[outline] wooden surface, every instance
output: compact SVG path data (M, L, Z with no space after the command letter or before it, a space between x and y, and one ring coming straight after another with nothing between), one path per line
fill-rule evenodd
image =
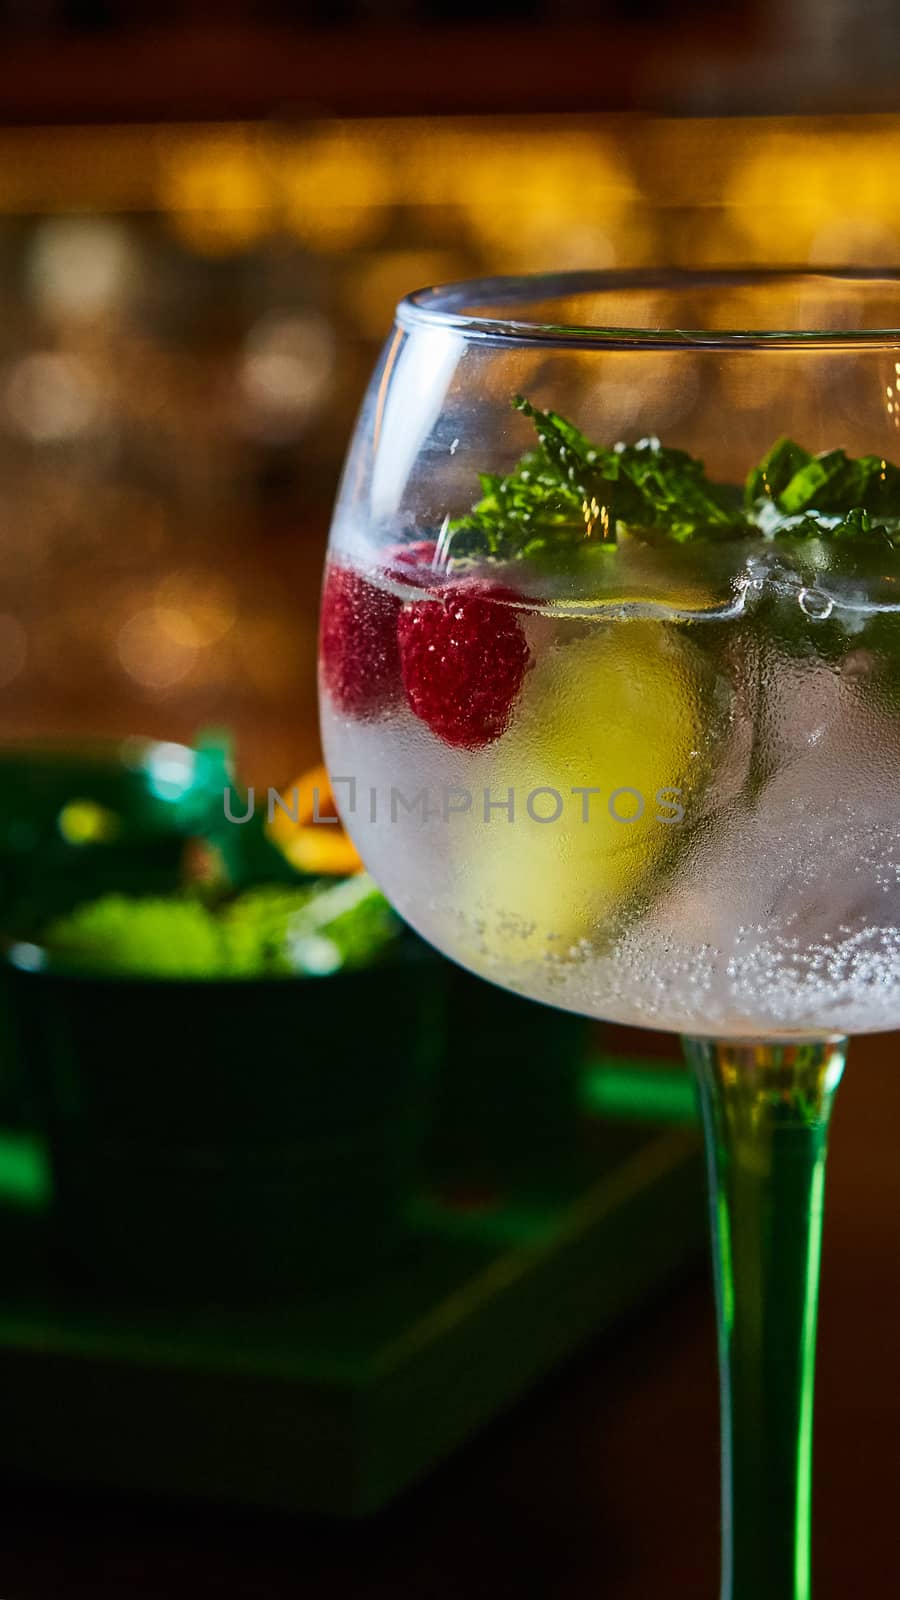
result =
M206 1594L238 1600L334 1596L355 1600L531 1600L659 1600L663 1596L714 1597L717 1592L717 1410L713 1320L708 1282L700 1274L613 1338L604 1340L385 1516L349 1531L268 1516L190 1508L6 1484L1 1490L0 1591L4 1599L179 1600ZM816 1600L892 1593L896 1562L896 1484L900 1467L900 1390L895 1353L900 1339L900 1050L894 1036L857 1041L836 1109L825 1233L817 1417L815 1531Z

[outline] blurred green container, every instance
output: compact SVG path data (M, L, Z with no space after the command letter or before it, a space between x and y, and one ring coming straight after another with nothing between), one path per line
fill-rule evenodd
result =
M185 846L188 839L222 829L224 786L231 780L227 742L213 739L197 748L140 738L64 741L25 740L0 746L0 926L5 932L25 925L37 926L89 896L100 896L110 887L124 893L167 893L177 888L182 877ZM0 1124L17 1125L23 1117L22 1091L8 1037L7 975L0 970Z
M51 1161L55 1239L70 1268L87 1280L123 1289L223 1296L277 1293L365 1273L403 1242L409 1198L418 1178L441 1023L443 972L427 951L410 938L384 964L322 978L166 981L28 969L35 949L19 945L9 954L13 1020Z
M17 921L24 901L30 917L43 920L83 898L87 882L95 895L103 893L107 883L124 893L164 892L178 885L185 840L223 828L223 790L230 781L229 751L224 741L211 741L195 749L175 743L133 738L117 740L29 741L0 746L0 909L6 927Z

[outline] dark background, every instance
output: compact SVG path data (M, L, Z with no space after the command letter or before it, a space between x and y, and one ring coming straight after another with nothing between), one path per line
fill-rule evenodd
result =
M238 1600L338 1595L349 1600L455 1600L459 1597L540 1600L655 1600L660 1595L710 1597L719 1592L716 1375L711 1289L703 1273L595 1346L421 1487L371 1524L333 1529L298 1519L176 1506L6 1483L2 1487L3 1546L0 1562L5 1600L48 1600L60 1594L116 1600L125 1593L147 1600L180 1600L206 1593ZM900 1172L896 1158L900 1081L894 1038L856 1040L835 1113L825 1230L816 1417L814 1545L815 1593L824 1600L891 1592L895 1562L895 1491L900 1433L900 1399L895 1354L900 1323Z

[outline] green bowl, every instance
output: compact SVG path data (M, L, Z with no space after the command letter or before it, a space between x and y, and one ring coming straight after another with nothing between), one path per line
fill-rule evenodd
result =
M383 964L326 977L170 981L54 970L51 965L30 969L29 947L14 946L7 965L12 1022L51 1162L54 1238L69 1269L86 1281L124 1288L217 1295L285 1292L366 1272L403 1243L409 1198L418 1178L440 1035L444 972L431 953L410 937Z
M112 892L128 895L165 895L177 890L183 880L187 842L201 838L217 851L232 882L298 881L265 837L260 817L241 828L226 823L222 793L231 780L228 736L210 734L195 747L141 738L19 741L0 745L0 929L39 927L82 902ZM0 971L0 1126L23 1122L23 1097L8 1039L8 1000L6 976Z
M112 883L134 893L164 893L176 887L180 878L185 840L202 826L225 782L223 753L195 752L186 747L142 739L24 740L0 746L0 925L7 930L25 919L39 923L74 906L87 892L99 895ZM0 1125L18 1125L23 1119L23 1094L8 1036L8 999L6 975L0 972Z
M24 894L32 906L42 887L51 912L71 901L87 878L93 883L113 874L120 888L133 881L137 893L157 886L161 891L176 880L185 839L206 833L223 818L222 792L230 777L227 745L212 742L195 749L179 744L136 738L120 739L23 741L0 746L0 906L14 909Z

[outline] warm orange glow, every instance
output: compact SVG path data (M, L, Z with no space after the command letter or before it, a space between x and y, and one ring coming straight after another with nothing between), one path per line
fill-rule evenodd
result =
M192 648L200 648L214 644L232 629L237 619L237 607L232 585L216 575L201 569L195 572L179 571L168 574L157 589L159 624L163 632L177 643Z
M295 868L306 873L343 875L362 871L363 863L337 817L327 771L324 766L318 766L303 775L281 793L287 810L276 807L267 828L268 835Z
M326 119L299 124L43 129L11 129L0 131L1 211L8 213L163 212L183 241L203 254L225 255L243 250L271 233L292 234L323 256L376 245L387 219L401 209L415 210L417 248L427 248L430 215L455 213L460 238L483 255L490 270L589 265L748 261L900 261L900 194L889 180L900 153L900 117L675 119L565 116Z

